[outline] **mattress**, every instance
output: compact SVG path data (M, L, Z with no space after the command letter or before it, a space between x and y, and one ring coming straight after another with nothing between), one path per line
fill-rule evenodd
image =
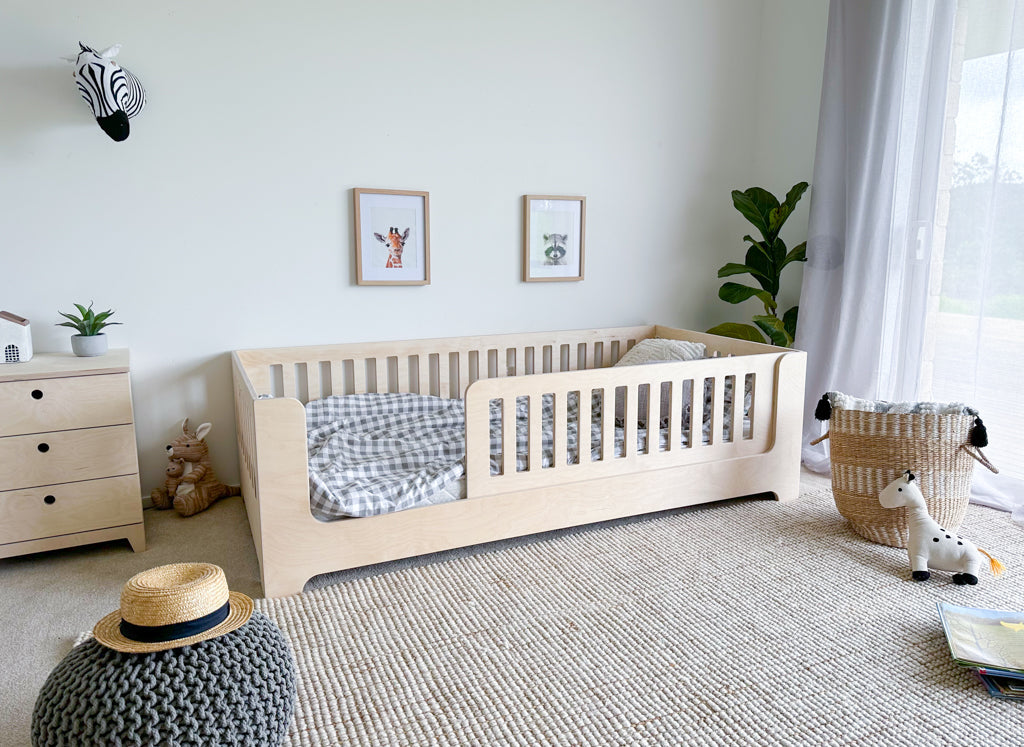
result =
M321 521L370 516L457 500L465 497L465 421L463 400L404 393L366 394L327 397L306 404L311 512ZM529 407L525 397L516 402L516 470L527 470ZM554 400L550 395L544 397L541 408L542 468L553 465ZM500 405L492 402L490 430L491 474L499 474L502 467L504 451ZM568 463L579 462L579 403L570 396L567 406L566 450ZM596 394L591 404L590 449L592 461L602 459L601 398ZM624 455L625 430L620 420L614 428L614 452L617 457ZM705 395L704 442L710 438L710 392ZM647 451L648 430L637 427L637 451ZM659 449L666 450L668 443L667 421L659 422ZM683 410L681 442L685 447L689 427L689 407Z

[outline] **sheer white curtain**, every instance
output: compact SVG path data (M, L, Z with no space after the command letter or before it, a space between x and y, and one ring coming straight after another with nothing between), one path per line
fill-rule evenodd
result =
M956 0L831 0L822 96L808 231L807 262L804 269L796 347L808 351L803 460L811 469L827 470L826 447L807 444L821 430L812 417L816 402L825 391L836 390L869 399L912 400L917 398L927 314L929 272L956 7Z
M800 316L796 346L809 352L803 459L811 469L828 470L827 449L807 443L823 429L812 419L816 400L829 389L873 399L963 401L980 410L989 432L988 457L1003 469L998 477L976 468L974 500L1008 510L1024 524L1024 400L1019 381L1024 370L1024 54L1024 0L960 0L958 13L956 0L832 0Z
M1002 470L998 476L976 469L974 483L975 501L1014 511L1014 520L1024 524L1024 393L1020 390L1024 364L1024 0L961 0L950 97L953 120L947 139L952 169L948 183L948 222L943 241L937 245L931 284L933 300L922 380L923 395L930 399L966 401L979 410L990 434L987 456Z

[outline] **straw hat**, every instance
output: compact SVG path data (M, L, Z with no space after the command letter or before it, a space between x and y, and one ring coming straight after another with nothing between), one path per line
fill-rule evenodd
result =
M157 567L137 574L126 583L122 590L120 609L104 617L94 626L93 635L99 643L114 650L131 653L148 653L186 646L234 631L248 621L253 611L253 600L246 595L229 590L224 572L220 567L207 563L181 563Z

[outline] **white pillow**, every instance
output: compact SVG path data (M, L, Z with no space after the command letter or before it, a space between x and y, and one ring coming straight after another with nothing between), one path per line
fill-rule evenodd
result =
M637 365L645 365L663 362L696 360L704 357L706 353L705 344L687 341L658 338L642 339L618 361L614 366ZM672 411L669 399L671 382L662 382L660 419L666 423ZM644 388L639 390L638 403L638 425L643 428L647 427L646 416L648 409L648 390ZM622 422L625 417L625 401L622 393L617 391L615 415L617 421Z

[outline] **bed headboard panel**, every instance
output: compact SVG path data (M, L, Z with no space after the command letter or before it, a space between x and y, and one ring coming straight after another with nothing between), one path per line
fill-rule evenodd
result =
M330 395L372 392L410 392L460 399L473 381L489 378L610 367L639 340L655 336L655 326L630 327L523 334L479 336L236 351L236 355L257 395L293 397L304 403Z

